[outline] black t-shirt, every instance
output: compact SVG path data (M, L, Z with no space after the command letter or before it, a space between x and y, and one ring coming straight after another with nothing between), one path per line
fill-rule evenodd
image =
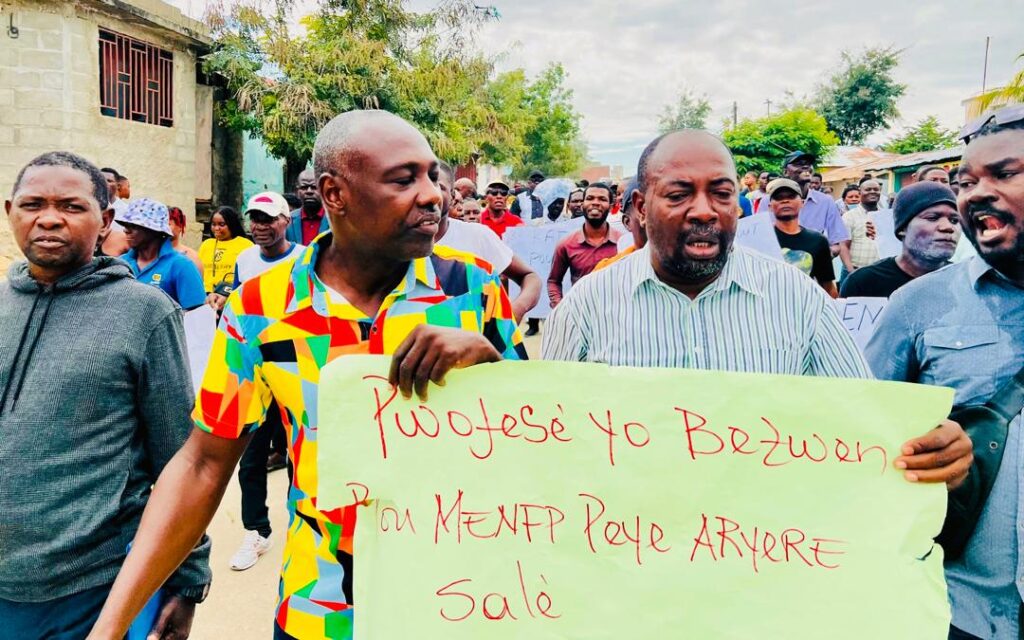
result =
M889 297L896 290L911 281L913 277L900 269L894 257L889 257L878 261L868 266L859 268L847 277L843 282L840 293L841 297Z
M820 283L825 284L835 281L835 274L832 263L831 249L828 241L824 235L801 227L799 233L791 235L775 229L778 240L782 250L784 260L789 264L798 268Z

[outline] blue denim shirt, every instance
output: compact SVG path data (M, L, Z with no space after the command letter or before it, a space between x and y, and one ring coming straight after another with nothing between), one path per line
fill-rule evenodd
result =
M954 387L956 405L984 403L1024 365L1024 289L1014 284L977 256L910 282L894 293L866 350L867 358L877 378ZM983 639L1010 639L1019 637L1019 611L1024 590L1024 556L1019 552L1024 546L1024 513L1019 502L1024 492L1024 440L1020 436L1024 415L1018 415L1010 427L1002 464L976 530L961 558L945 565L954 626Z

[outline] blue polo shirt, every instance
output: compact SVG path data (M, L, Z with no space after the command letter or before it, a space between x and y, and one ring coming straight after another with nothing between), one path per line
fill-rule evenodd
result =
M159 287L185 310L196 308L205 303L206 295L201 274L192 262L182 254L175 250L169 238L164 241L156 260L140 271L135 250L131 250L120 258L130 266L138 281Z
M738 199L739 203L742 213L741 218L747 217L753 215L753 208L751 203L749 199L745 195L741 195Z

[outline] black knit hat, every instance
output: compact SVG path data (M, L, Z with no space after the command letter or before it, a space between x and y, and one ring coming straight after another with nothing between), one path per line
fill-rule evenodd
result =
M956 208L956 197L950 188L938 182L925 181L913 184L900 191L897 198L893 213L894 219L894 230L897 236L904 230L913 218L923 211L937 204L946 203Z

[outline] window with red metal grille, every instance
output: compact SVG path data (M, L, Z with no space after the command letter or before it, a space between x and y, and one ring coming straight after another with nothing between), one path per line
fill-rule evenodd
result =
M100 112L106 116L169 127L173 126L173 54L158 47L116 32L99 29Z

